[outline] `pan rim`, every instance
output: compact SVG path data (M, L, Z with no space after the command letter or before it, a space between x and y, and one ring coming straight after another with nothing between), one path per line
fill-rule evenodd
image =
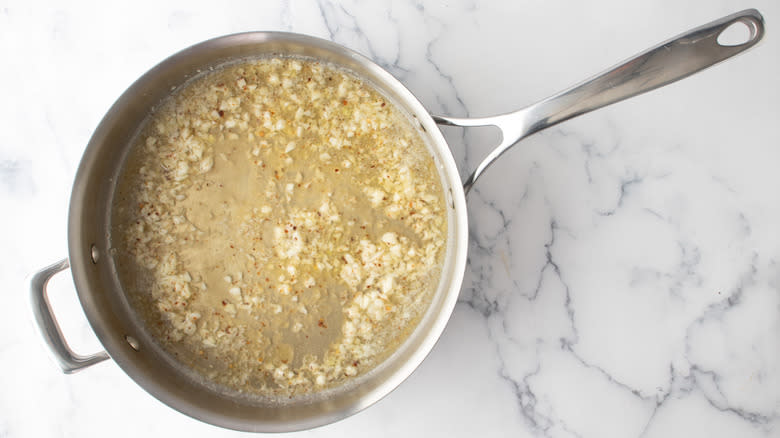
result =
M85 150L74 180L68 217L68 245L73 277L81 304L89 322L99 339L110 355L125 373L147 392L170 407L189 416L211 424L236 430L259 432L277 432L301 430L324 425L350 416L375 403L398 387L425 359L441 336L456 304L465 271L468 231L465 197L454 158L434 120L420 102L398 79L366 57L341 45L315 37L290 32L246 32L217 37L194 45L171 55L138 78L114 103L96 129ZM85 245L81 221L86 207L89 178L98 152L105 147L101 137L116 121L112 119L143 85L164 69L199 51L251 43L281 40L311 45L343 54L367 68L403 99L403 110L408 111L415 116L437 150L443 177L447 179L444 189L454 212L450 226L456 227L448 244L454 254L448 271L442 270L442 277L450 275L448 285L441 305L421 343L400 367L373 390L359 398L359 402L340 411L312 417L305 421L289 422L247 422L209 412L183 398L171 394L149 383L127 354L127 349L105 325L104 316L88 292L93 288L87 280L95 268L90 261L89 245Z

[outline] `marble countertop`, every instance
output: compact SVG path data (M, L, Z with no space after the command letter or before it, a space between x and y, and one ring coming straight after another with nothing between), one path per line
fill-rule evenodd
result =
M239 435L180 415L143 391L111 361L73 375L63 375L49 359L29 321L25 276L67 254L66 219L71 182L85 145L105 111L134 79L173 52L213 36L248 30L288 30L327 38L366 54L399 78L432 113L460 116L492 115L528 105L676 34L741 9L756 7L766 16L768 32L763 43L747 53L676 84L565 123L527 139L504 156L479 181L468 197L471 237L464 285L451 321L431 355L407 381L379 403L344 421L292 436L470 437L474 436L617 437L780 437L780 67L780 3L770 0L624 2L619 0L526 2L452 1L342 2L273 1L253 2L68 2L11 0L0 3L0 209L0 276L6 285L0 320L0 438L26 437L233 436ZM80 308L68 274L52 281L52 301L67 337L78 352L100 349ZM496 140L495 133L481 129L444 129L463 175L475 167Z

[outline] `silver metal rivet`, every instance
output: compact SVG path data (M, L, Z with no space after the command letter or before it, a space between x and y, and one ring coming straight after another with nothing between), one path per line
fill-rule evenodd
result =
M91 259L93 263L93 264L97 264L99 259L99 252L95 244L91 244Z
M125 339L128 343L135 351L139 351L140 349L140 345L137 339L129 335L125 335Z

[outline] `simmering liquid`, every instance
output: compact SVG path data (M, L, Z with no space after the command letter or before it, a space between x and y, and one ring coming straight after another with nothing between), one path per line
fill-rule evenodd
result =
M395 349L415 327L437 287L448 227L442 189L434 160L409 120L367 83L339 69L307 59L269 58L234 64L199 78L182 88L150 116L129 157L113 202L112 243L124 289L152 335L169 354L207 379L234 390L273 395L291 395L334 386L370 370Z

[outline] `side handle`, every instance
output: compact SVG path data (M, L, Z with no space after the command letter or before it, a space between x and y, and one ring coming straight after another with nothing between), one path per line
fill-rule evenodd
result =
M67 258L42 269L33 275L30 281L30 301L35 324L37 325L55 361L65 374L70 374L110 358L105 351L86 356L78 355L71 350L64 338L55 318L48 298L47 287L49 280L57 273L69 268L69 262Z

